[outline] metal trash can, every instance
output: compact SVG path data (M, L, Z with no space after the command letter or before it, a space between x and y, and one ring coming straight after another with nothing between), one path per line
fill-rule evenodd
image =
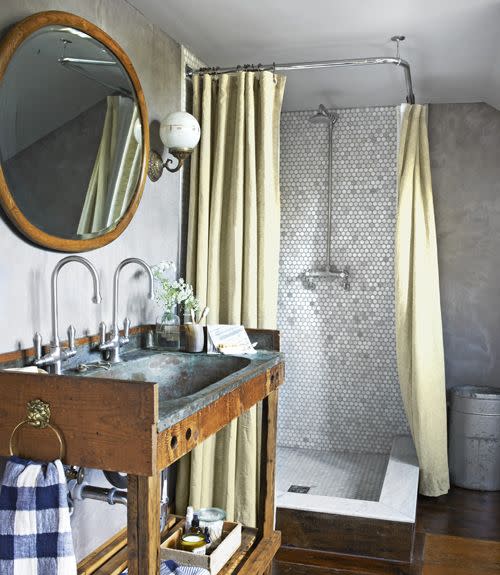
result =
M500 490L500 388L471 386L460 386L451 389L449 458L450 472L450 479L454 485L470 489L489 491Z

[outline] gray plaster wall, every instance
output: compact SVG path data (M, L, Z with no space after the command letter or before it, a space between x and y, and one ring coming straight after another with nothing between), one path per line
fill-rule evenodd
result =
M46 232L70 238L76 234L102 136L108 101L103 100L22 150L4 162L3 167L4 176L19 208L30 221ZM37 190L43 190L43 197L37 195Z
M134 256L142 258L151 263L166 259L177 260L179 219L179 175L165 174L157 184L147 181L142 201L132 222L122 236L108 246L85 254L97 266L102 282L103 302L99 307L91 303L91 282L87 272L77 264L68 265L60 274L60 322L62 332L70 322L75 324L79 337L87 330L96 334L100 320L111 321L112 301L112 276L117 265L124 258ZM152 127L153 145L158 148L158 121L169 112L180 108L180 47L125 0L2 0L0 14L0 32L4 33L12 25L28 15L45 10L61 10L78 14L98 25L114 38L128 54L137 72L144 90ZM50 275L55 263L64 256L30 244L18 234L1 213L0 222L0 353L31 345L33 333L40 330L47 342L50 336ZM78 507L72 522L78 554L80 558L125 524L125 509L87 501ZM146 285L145 278L136 276L136 270L131 266L123 272L119 317L129 316L133 324L155 320L155 306L145 299ZM100 481L100 472L93 472L96 480Z
M447 387L466 384L500 386L500 112L486 104L431 104L429 114L429 139L438 244Z

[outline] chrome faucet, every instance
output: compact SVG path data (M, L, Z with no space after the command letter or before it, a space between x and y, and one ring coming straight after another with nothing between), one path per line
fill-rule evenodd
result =
M76 330L71 324L68 329L68 348L63 350L60 344L58 322L58 278L60 270L67 264L71 262L77 262L83 264L89 271L92 277L94 294L92 299L93 303L97 304L101 302L100 285L98 274L94 266L86 259L80 256L68 256L59 261L52 272L51 283L51 304L52 326L52 339L50 343L50 351L47 355L42 355L42 336L37 332L34 337L34 343L36 358L33 363L39 367L49 367L50 372L57 375L61 374L61 370L62 362L76 354L75 337Z
M120 336L118 321L119 282L120 272L128 264L134 263L143 267L147 274L149 279L149 290L148 295L149 299L154 299L154 281L152 271L148 264L139 258L127 258L118 265L114 275L113 284L113 322L111 334L111 338L106 341L106 324L102 321L99 326L100 338L99 350L109 352L108 362L117 363L121 361L120 354L120 348L129 342L130 319L125 318L124 323L124 335Z

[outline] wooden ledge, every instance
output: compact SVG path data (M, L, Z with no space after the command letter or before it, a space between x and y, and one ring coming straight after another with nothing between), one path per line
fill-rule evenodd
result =
M51 406L51 423L60 430L65 446L64 464L119 471L146 476L152 475L156 470L156 452L158 409L158 384L142 382L140 386L130 381L69 376L56 376L23 372L0 372L0 456L8 456L10 436L15 426L26 418L28 401L39 398ZM56 439L49 430L25 426L17 435L17 454L34 459L53 460L59 449Z
M268 396L284 382L284 364L280 363L274 367L260 374L219 398L205 407L159 434L157 459L158 471L168 467L199 444Z

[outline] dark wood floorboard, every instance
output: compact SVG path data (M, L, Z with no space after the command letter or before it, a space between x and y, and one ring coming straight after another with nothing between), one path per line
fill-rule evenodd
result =
M401 565L401 566L386 564L383 570L373 571L363 565L361 561L347 569L338 565L330 567L323 567L304 565L286 563L275 561L273 567L272 575L422 575L421 566L409 566ZM486 575L492 575L489 573Z
M486 492L474 491L453 487L448 494L437 498L419 497L417 509L417 531L439 534L454 535L467 538L482 539L488 539L500 542L500 491L494 492Z
M448 495L437 498L419 497L417 509L417 530L414 551L414 559L411 565L390 563L371 559L331 554L313 555L306 551L301 555L300 550L295 550L291 553L283 550L279 553L274 564L273 575L500 575L500 492L477 492L453 487Z
M454 573L456 575L480 574L485 575L498 575L500 571L500 542L489 540L482 540L430 533L425 535L425 547L424 552L423 575Z

